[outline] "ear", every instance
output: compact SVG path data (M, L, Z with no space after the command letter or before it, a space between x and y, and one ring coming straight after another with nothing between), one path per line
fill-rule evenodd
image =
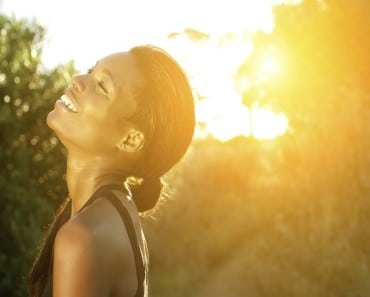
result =
M140 131L133 128L127 132L119 142L117 145L117 147L120 151L124 152L128 152L130 153L139 151L143 146L144 144L144 134Z

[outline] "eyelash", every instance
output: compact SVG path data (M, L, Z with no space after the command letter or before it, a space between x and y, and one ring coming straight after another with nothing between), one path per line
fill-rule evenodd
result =
M106 86L105 88L103 81L102 83L102 81L98 81L98 83L97 83L100 89L101 88L106 94L107 92ZM91 74L93 71L94 70L90 68L87 70L87 74Z

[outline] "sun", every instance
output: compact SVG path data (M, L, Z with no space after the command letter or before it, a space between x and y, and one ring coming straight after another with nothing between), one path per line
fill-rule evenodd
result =
M269 75L271 75L275 74L278 70L278 64L276 60L272 57L266 57L262 62L261 69L262 67L263 72L264 72Z

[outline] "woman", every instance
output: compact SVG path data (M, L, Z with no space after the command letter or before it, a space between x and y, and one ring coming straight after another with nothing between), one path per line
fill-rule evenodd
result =
M139 213L149 210L155 206L162 189L160 178L183 156L191 141L194 128L194 105L192 92L185 74L177 63L164 50L151 46L137 46L126 52L115 53L100 60L86 74L74 77L70 85L47 117L47 123L68 150L66 178L69 196L60 209L49 229L31 272L29 292L31 296L77 297L112 296L147 296L147 278L148 262L146 246L139 219ZM135 181L134 185L127 180Z

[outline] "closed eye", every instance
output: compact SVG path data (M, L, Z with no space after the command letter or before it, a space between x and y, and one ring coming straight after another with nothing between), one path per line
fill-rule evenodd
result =
M105 85L102 81L97 81L97 84L100 89L103 90L104 93L107 93L107 89ZM87 74L92 74L94 69L93 68L89 68L87 71Z
M108 89L110 89L111 88L107 88L105 81L104 83L104 78L102 81L100 75L98 76L94 75L94 77L97 83L97 85L105 94L109 94ZM95 71L96 66L98 63L93 67L88 69L87 72L88 75L93 74ZM110 86L112 79L111 81L111 76L108 74L110 73L103 70L102 72L107 75L108 75L110 79L110 83L107 85ZM101 73L100 70L99 73Z
M102 81L98 81L98 85L100 89L101 88L105 93L107 93L107 89Z

